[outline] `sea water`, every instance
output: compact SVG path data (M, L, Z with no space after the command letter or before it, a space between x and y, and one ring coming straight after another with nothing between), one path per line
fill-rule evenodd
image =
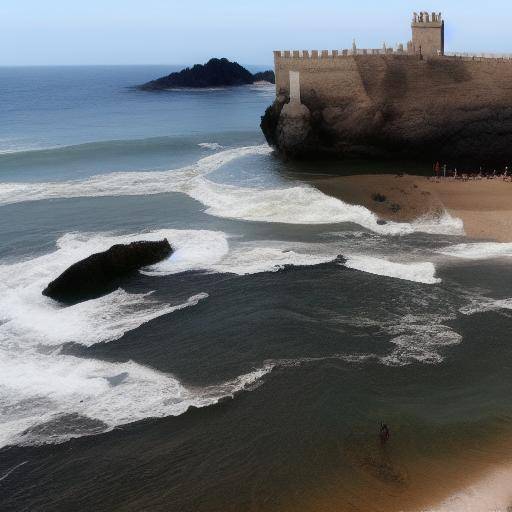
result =
M259 130L259 119L276 94L271 85L207 90L140 91L134 86L172 71L173 67L136 67L0 68L0 501L3 510L317 510L322 507L343 510L464 510L505 509L512 499L510 487L512 277L510 244L482 243L464 238L462 222L447 215L411 223L381 223L370 210L326 196L300 179L304 172L322 172L322 163L298 165L276 159ZM66 308L41 294L42 289L70 265L113 244L167 238L175 250L171 257L126 279L122 287L108 295ZM382 447L377 436L382 420L391 427L391 440Z

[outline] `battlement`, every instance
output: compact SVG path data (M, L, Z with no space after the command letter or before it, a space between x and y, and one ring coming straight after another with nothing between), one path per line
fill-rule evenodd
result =
M422 12L418 13L414 12L413 15L412 24L427 26L440 26L443 22L442 14L433 12L429 14L428 12Z
M356 55L406 55L403 45L399 45L395 48L384 47L379 49L361 49L357 48L336 50L298 50L274 51L274 59L276 60L330 60L355 56Z
M499 75L512 74L512 54L468 53L444 53L444 23L441 13L429 13L414 13L411 24L412 36L405 49L403 43L390 48L384 43L381 48L358 48L354 40L351 48L328 50L298 50L274 51L276 86L276 95L298 102L304 101L305 103L319 101L326 105L338 105L355 98L364 99L382 79L386 83L394 83L393 87L385 90L390 97L408 85L411 89L416 87L416 94L428 97L431 92L441 90L443 80L449 80L452 75L462 78L474 76L478 78Z
M488 61L492 60L498 62L512 62L512 54L506 53L480 53L458 52L449 52L444 54L445 57L450 58L455 58L463 60L484 61Z

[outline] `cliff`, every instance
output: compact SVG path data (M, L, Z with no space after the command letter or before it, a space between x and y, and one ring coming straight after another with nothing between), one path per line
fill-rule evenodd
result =
M493 59L465 59L446 57L434 57L427 59L405 55L323 55L315 58L276 55L276 100L263 116L261 126L268 142L282 154L294 158L317 157L323 155L342 157L410 158L445 161L454 165L502 165L512 163L512 61ZM298 71L300 78L300 102L290 102L289 71Z
M172 88L201 88L212 87L235 86L251 84L257 81L265 80L274 82L272 70L261 73L253 74L245 68L235 62L231 62L224 58L221 59L213 58L203 65L198 64L193 66L149 82L139 87L144 90L162 90Z

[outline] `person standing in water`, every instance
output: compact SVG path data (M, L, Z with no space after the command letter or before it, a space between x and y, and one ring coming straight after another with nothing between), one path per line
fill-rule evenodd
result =
M380 441L382 445L386 444L390 437L390 431L387 425L388 424L381 423L381 426L379 435Z

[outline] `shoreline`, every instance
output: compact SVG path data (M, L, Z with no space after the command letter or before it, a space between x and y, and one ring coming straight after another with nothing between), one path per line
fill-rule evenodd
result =
M350 204L364 206L384 220L400 222L410 222L425 216L438 216L445 212L462 220L467 237L478 239L501 242L512 242L512 182L499 179L487 179L466 181L441 178L437 181L425 176L402 174L364 174L347 176L309 176L304 180L324 193Z

